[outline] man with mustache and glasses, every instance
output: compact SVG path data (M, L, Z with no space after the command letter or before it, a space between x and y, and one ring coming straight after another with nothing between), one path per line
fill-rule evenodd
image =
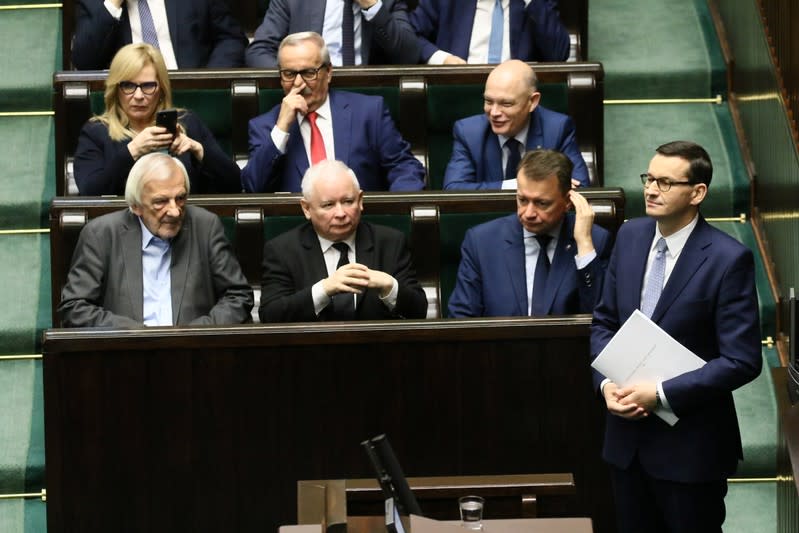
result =
M282 101L269 112L250 121L249 126L250 159L242 172L242 184L247 192L299 192L302 176L310 166L326 159L340 160L355 172L363 191L410 191L423 189L425 173L423 166L411 153L410 147L397 130L382 97L339 91L328 91L332 73L329 51L321 36L313 31L289 35L282 41L278 53L281 82L285 95Z
M125 196L129 209L101 216L89 222L81 232L58 310L63 325L69 327L101 327L124 328L147 326L235 324L250 321L253 302L252 290L242 272L217 216L199 207L186 205L190 184L185 168L179 160L163 153L151 153L140 158L132 168L126 183Z

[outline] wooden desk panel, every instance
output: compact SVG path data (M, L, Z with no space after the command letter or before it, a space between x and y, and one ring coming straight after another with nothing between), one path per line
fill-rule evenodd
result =
M155 328L125 331L51 330L44 335L44 374L49 531L274 531L279 524L296 523L296 482L300 479L327 479L372 476L371 467L359 444L363 439L386 431L408 476L424 476L573 472L578 492L559 516L590 516L599 532L612 530L612 508L606 469L600 458L603 411L593 391L588 361L588 316L570 317L305 324L219 328Z

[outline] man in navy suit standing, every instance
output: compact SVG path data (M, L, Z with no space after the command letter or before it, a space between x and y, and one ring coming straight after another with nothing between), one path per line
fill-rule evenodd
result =
M570 38L559 17L556 0L420 0L418 6L411 14L411 23L420 39L421 49L420 62L432 64L497 63L509 59L519 59L523 61L564 61L568 58L570 49Z
M541 94L537 90L537 81L533 69L523 61L511 60L498 65L487 77L484 95L484 114L467 117L456 122L453 127L453 149L450 161L446 169L443 184L444 190L471 189L516 189L516 166L523 151L543 148L557 150L567 155L573 164L572 180L575 186L589 186L588 170L579 149L573 122L570 117L547 109L540 105Z
M584 313L592 312L600 290L610 248L610 234L593 223L594 214L586 199L571 187L572 164L564 154L550 150L536 150L525 154L518 169L517 214L496 219L470 229L464 239L455 289L449 300L449 317L514 316ZM573 204L576 213L566 213Z
M703 367L666 380L617 385L595 371L595 384L608 408L603 458L610 464L620 532L720 532L725 515L726 479L734 473L743 450L731 391L756 378L762 367L753 253L735 239L709 225L699 212L712 178L712 164L706 151L694 142L676 141L658 147L646 173L642 175L647 217L627 221L619 231L591 328L591 352L595 357L637 308L680 343L707 362ZM680 418L672 427L651 412L660 406Z
M268 112L249 121L250 158L242 173L242 183L247 192L299 192L303 174L312 165L326 159L335 159L344 162L358 177L362 191L410 191L424 188L425 169L411 152L410 147L397 130L382 97L329 90L332 73L329 53L322 37L313 31L288 35L281 43L278 53L281 82L285 95L281 103Z
M247 39L225 0L123 0L78 0L75 9L76 25L72 48L72 61L76 69L84 70L108 68L115 54L122 46L132 43L145 42L159 49L163 56L168 69L205 68L227 68L243 66Z

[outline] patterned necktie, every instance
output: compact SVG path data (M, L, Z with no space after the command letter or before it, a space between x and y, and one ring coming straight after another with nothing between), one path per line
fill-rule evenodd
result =
M504 173L504 179L507 180L515 179L516 177L521 157L520 150L521 143L516 138L511 138L506 141L505 145L509 150L508 157Z
M541 316L547 314L546 304L544 296L546 291L548 275L550 268L550 261L547 253L549 244L553 237L546 234L534 235L539 245L539 251L534 275L532 299L531 312L531 316Z
M502 56L504 25L503 9L501 0L496 0L492 15L491 30L489 41L487 63L491 64L500 63Z
M318 114L314 111L307 114L307 120L309 121L311 129L311 140L310 144L311 160L311 164L313 165L323 160L327 159L324 142L320 131L317 125Z
M342 64L346 66L355 64L354 60L355 56L354 49L354 18L352 6L352 0L344 0L343 4L342 37L342 46L341 50L342 60Z
M354 294L350 293L339 293L334 295L331 299L333 307L333 318L336 320L353 320L355 316ZM349 249L348 245L343 242L333 243L333 247L341 253L336 268L337 270L343 266L349 263L348 255Z
M667 245L665 240L662 236L657 242L655 247L656 253L649 274L645 291L642 299L641 310L647 317L651 317L661 294L663 288L665 276L666 257Z
M156 48L159 48L158 38L149 6L147 0L138 0L138 5L141 27L142 36L143 42L151 45Z

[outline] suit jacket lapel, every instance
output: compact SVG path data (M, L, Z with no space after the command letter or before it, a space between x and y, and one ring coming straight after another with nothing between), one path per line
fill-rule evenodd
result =
M371 226L367 223L361 222L358 227L355 240L356 256L357 262L373 269L376 265L374 236ZM365 292L356 296L356 313L364 301Z
M525 19L524 8L523 2L519 1L510 0L509 5L509 41L511 58L519 58L519 40L522 35L523 23Z
M508 223L504 225L502 237L505 243L505 248L502 256L505 260L513 291L516 296L516 302L521 316L528 315L528 295L527 286L525 248L522 227L518 220L507 218Z
M286 159L286 163L293 162L296 172L293 176L287 167L284 179L286 190L300 190L301 179L305 172L309 167L308 155L305 149L303 138L300 132L299 123L295 121L290 130L290 135L287 147ZM297 179L295 183L291 183L293 179Z
M142 240L141 229L138 217L132 213L128 211L125 223L122 227L120 234L123 259L121 266L123 271L121 277L126 285L120 293L128 297L128 304L131 312L130 316L139 323L143 322L143 301L142 256L141 250L142 246Z
M571 215L565 217L561 227L551 265L547 279L547 286L544 294L546 314L550 314L558 290L567 275L573 275L574 259L576 250L573 237L574 219Z
M476 9L472 7L463 6L463 8L456 8L456 13L460 13L461 17L459 21L455 21L451 42L451 48L450 52L464 60L468 60L469 54L469 45L471 41L471 37ZM475 1L471 3L476 6L477 2Z
M504 169L502 163L502 150L499 137L492 131L490 123L486 120L486 138L484 144L484 150L485 170L483 174L489 177L488 181L500 181L504 180Z
M682 293L685 286L691 279L697 270L707 260L707 248L712 244L712 240L708 237L709 226L701 216L699 221L687 241L664 287L660 297L651 317L656 323L665 313L677 297Z
M326 0L320 1L322 2L316 1L311 2L305 1L303 2L305 9L307 9L306 15L310 28L314 28L314 31L321 35L323 31L324 15L326 8Z
M172 312L173 324L176 325L180 322L180 313L185 290L189 267L189 258L191 254L192 239L190 238L191 226L191 221L187 210L181 230L172 240L170 247L171 255L170 277L171 287Z
M300 245L305 248L311 259L309 265L309 270L310 278L308 281L312 284L328 276L326 264L322 252L318 237L310 223L306 223L300 230Z
M543 126L539 115L534 110L530 115L530 119L526 144L526 150L533 150L542 148L544 143Z
M619 295L619 307L622 320L635 310L640 308L642 287L649 253L655 229L655 220L650 220L643 231L638 233L630 244L616 260L621 264L629 265L629 271L619 269L617 283L624 288ZM613 252L619 254L620 250Z
M335 154L335 158L341 161L350 161L350 147L353 136L351 123L352 119L349 103L345 102L340 102L338 96L334 91L330 91L330 106L334 140Z

